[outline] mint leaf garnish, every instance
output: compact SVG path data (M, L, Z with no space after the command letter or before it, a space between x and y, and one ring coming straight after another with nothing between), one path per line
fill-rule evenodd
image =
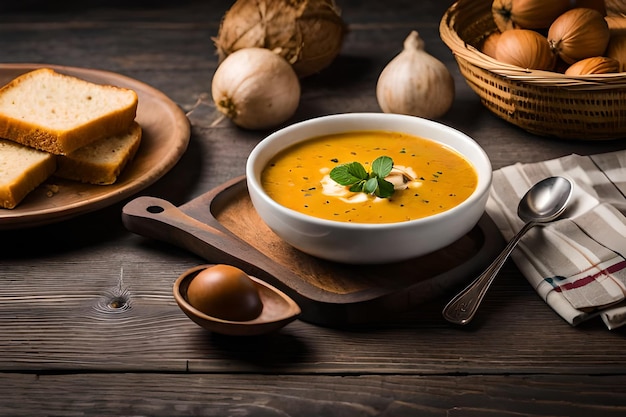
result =
M359 182L368 178L368 174L364 168L360 163L356 162L352 162L336 166L331 172L331 178L336 182L341 185L346 186L354 184Z
M391 196L394 192L395 191L394 186L392 183L383 179L379 179L378 184L378 189L376 193L377 196L383 198L387 198Z
M378 178L374 177L369 179L365 182L365 183L363 187L363 192L367 193L368 194L374 194L378 188Z
M385 178L391 171L393 167L393 160L389 157L385 156L381 156L374 160L372 164L372 174L375 174L379 178Z
M375 195L381 198L387 198L391 196L395 190L393 184L383 179L390 173L393 168L393 161L390 157L382 156L375 159L372 164L372 169L369 174L359 162L352 162L339 165L331 170L330 176L334 181L343 186L350 186L350 192L362 192Z

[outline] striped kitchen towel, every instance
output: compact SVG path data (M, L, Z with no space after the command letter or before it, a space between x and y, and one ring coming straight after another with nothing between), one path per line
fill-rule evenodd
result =
M524 225L517 215L517 204L531 186L545 177L560 175L569 178L575 184L570 206L559 220L542 227L535 227L528 232L512 255L514 262L536 291L556 313L573 326L599 315L610 330L626 324L626 150L589 156L571 155L560 158L536 163L516 164L494 171L493 185L486 210L505 238L510 239Z

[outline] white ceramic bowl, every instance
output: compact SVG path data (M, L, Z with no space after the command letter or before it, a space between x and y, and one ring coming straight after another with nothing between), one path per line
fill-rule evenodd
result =
M354 113L319 117L291 125L273 133L260 142L252 151L247 161L246 172L248 189L253 204L261 219L282 239L299 250L317 257L339 262L357 264L371 264L395 262L412 258L438 250L454 242L470 231L476 224L484 212L492 179L492 169L490 161L483 149L470 137L452 128L436 122L412 116L381 113ZM317 136L355 130L384 130L402 132L438 141L454 149L465 157L477 169L478 183L474 192L462 204L442 213L411 221L380 224L359 224L327 220L306 215L280 205L266 194L260 180L262 170L276 153L294 144Z

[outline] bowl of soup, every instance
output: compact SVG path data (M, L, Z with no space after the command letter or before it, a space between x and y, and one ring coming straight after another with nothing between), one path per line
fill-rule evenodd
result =
M413 116L381 113L351 113L319 117L290 125L267 136L251 151L246 166L246 179L251 201L259 216L276 235L296 249L319 258L348 264L376 264L403 261L433 252L453 243L471 230L484 213L492 178L492 168L489 158L477 142L462 132L437 122Z

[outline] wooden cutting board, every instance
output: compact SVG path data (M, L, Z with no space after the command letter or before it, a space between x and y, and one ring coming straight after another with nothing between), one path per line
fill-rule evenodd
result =
M452 289L460 288L483 270L503 247L503 240L492 220L485 214L474 229L454 243L433 253L406 261L382 265L349 265L322 260L303 253L285 243L268 228L255 211L248 194L245 177L238 177L178 207L164 200L152 197L138 197L123 207L122 219L126 228L135 233L174 244L195 253L211 263L223 263L233 265L279 288L296 301L302 310L300 319L321 325L336 326L381 321L399 312L407 311Z

